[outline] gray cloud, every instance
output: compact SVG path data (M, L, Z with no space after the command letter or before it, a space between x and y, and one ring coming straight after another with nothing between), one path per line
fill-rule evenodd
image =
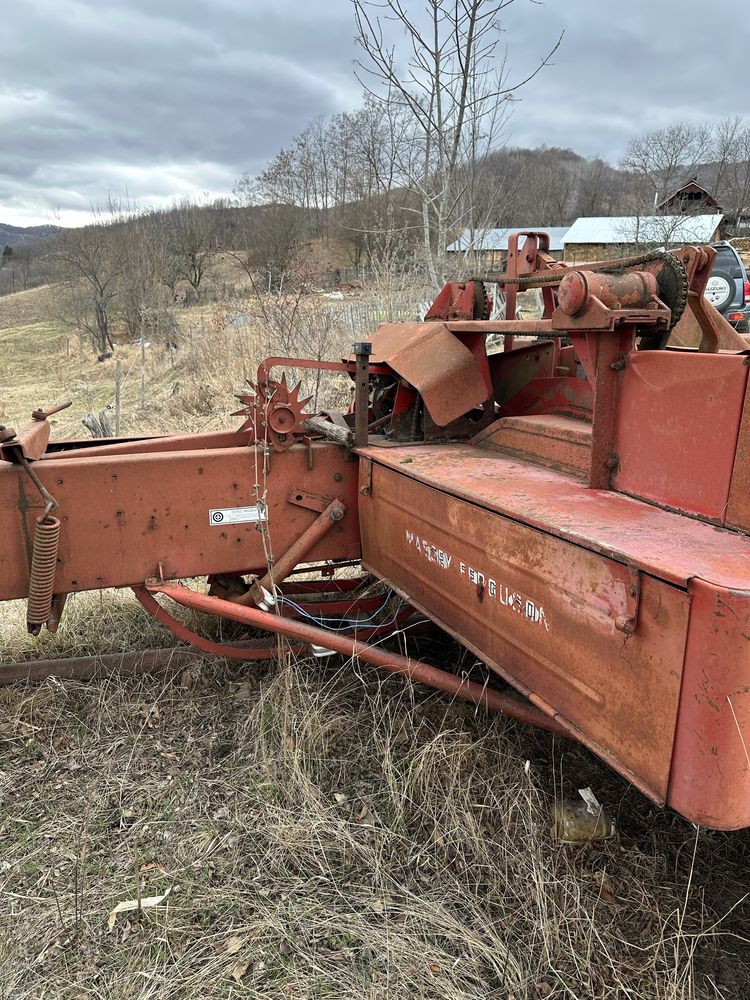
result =
M582 153L617 160L632 135L676 121L715 122L732 115L748 116L750 89L746 68L750 43L750 5L730 0L629 0L625 3L608 0L546 0L543 18L534 18L518 3L509 8L508 25L514 64L518 63L517 52L531 58L543 55L544 42L564 28L564 40L552 66L525 88L512 120L513 142L520 145L567 145Z
M161 205L181 196L228 193L242 171L255 172L313 116L353 107L360 91L352 73L353 25L349 0L277 0L273 4L247 0L21 0L4 10L0 55L0 221L34 223L48 221L56 210L64 223L80 220L110 192L129 195L144 205ZM678 119L711 120L746 112L750 93L744 70L750 45L750 7L732 0L714 0L709 14L703 0L634 0L616 5L605 0L517 0L505 13L512 74L520 78L535 64L564 27L565 39L551 66L525 88L510 123L510 142L520 145L563 145L616 160L631 134Z

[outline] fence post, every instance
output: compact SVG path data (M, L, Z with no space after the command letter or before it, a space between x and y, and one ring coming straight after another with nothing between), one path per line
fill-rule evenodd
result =
M118 358L116 362L115 373L115 437L120 437L121 413L121 362Z
M145 409L145 336L143 332L141 332L140 344L141 348L140 386L140 406L141 410Z

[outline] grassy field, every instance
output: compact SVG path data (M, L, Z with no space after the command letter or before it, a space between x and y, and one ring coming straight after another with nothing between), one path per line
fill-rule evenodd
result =
M336 358L350 349L352 336L346 325L346 311L342 308L340 320L327 299L314 295L278 299L272 296L181 308L175 310L177 350L168 349L165 337L146 331L144 393L141 397L141 350L138 341L117 330L115 356L100 363L88 342L57 317L55 285L0 297L0 423L18 428L29 421L33 408L71 399L72 406L51 419L53 439L90 437L80 420L86 415L106 408L113 426L117 362L121 368L121 435L129 435L201 431L236 426L239 422L230 415L237 407L235 395L256 372L258 363L284 345L285 354Z
M296 662L283 656L279 665L258 669L199 659L179 674L89 683L49 681L36 689L0 689L2 809L0 813L0 983L7 998L331 998L579 998L742 998L750 971L746 836L698 832L669 812L659 812L584 750L351 663ZM156 644L160 637L134 602L106 595L76 599L60 636L67 652ZM582 846L560 844L551 833L550 805L588 784L615 814L618 835L610 841ZM13 607L0 632L8 650L33 655L34 639L17 649L22 609ZM160 905L110 916L119 902L167 895ZM415 651L451 663L458 651L433 644Z
M121 431L123 435L199 429L200 424L226 425L233 401L230 393L208 420L197 420L191 395L203 382L186 358L194 337L197 346L210 337L215 311L199 307L178 312L185 329L183 352L168 352L163 344L151 341L145 353L145 406L141 408L141 352L139 344L119 336L115 357L99 363L88 342L59 319L52 319L54 288L43 288L0 298L0 422L17 428L27 422L34 408L70 399L73 406L51 419L53 437L90 437L80 420L87 414L107 408L114 424L115 377L117 360L121 366Z
M14 1000L216 1000L228 998L399 1000L743 1000L750 982L749 835L697 831L674 814L656 809L586 750L341 659L297 662L282 649L278 662L261 668L199 658L180 672L85 683L51 679L39 687L0 688L0 996ZM149 409L138 411L139 379L125 385L125 431L224 424L233 405L230 392L259 345L256 331L212 311L190 309L182 318L188 342L175 363L164 353L149 356ZM22 422L32 407L75 390L75 408L63 415L54 433L80 433L80 415L108 401L113 366L68 349L69 331L43 318L43 304L0 300L2 422ZM71 599L58 636L27 637L20 603L3 606L0 621L0 660L152 648L172 641L127 594L103 593ZM562 845L552 833L551 807L588 785L615 817L616 835L606 842ZM449 667L467 666L466 655L445 640L423 638L412 651ZM138 347L118 347L125 366L138 364ZM133 908L112 914L125 901Z

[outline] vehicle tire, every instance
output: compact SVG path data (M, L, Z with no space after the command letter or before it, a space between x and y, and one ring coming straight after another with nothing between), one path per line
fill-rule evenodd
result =
M705 291L704 296L708 302L716 308L720 312L727 308L735 294L735 283L733 278L728 273L718 270L713 272L708 281Z

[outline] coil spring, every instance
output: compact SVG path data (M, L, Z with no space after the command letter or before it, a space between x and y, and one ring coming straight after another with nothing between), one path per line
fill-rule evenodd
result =
M61 524L59 520L51 515L37 517L33 546L27 610L27 623L30 629L45 624L50 616L51 610Z

